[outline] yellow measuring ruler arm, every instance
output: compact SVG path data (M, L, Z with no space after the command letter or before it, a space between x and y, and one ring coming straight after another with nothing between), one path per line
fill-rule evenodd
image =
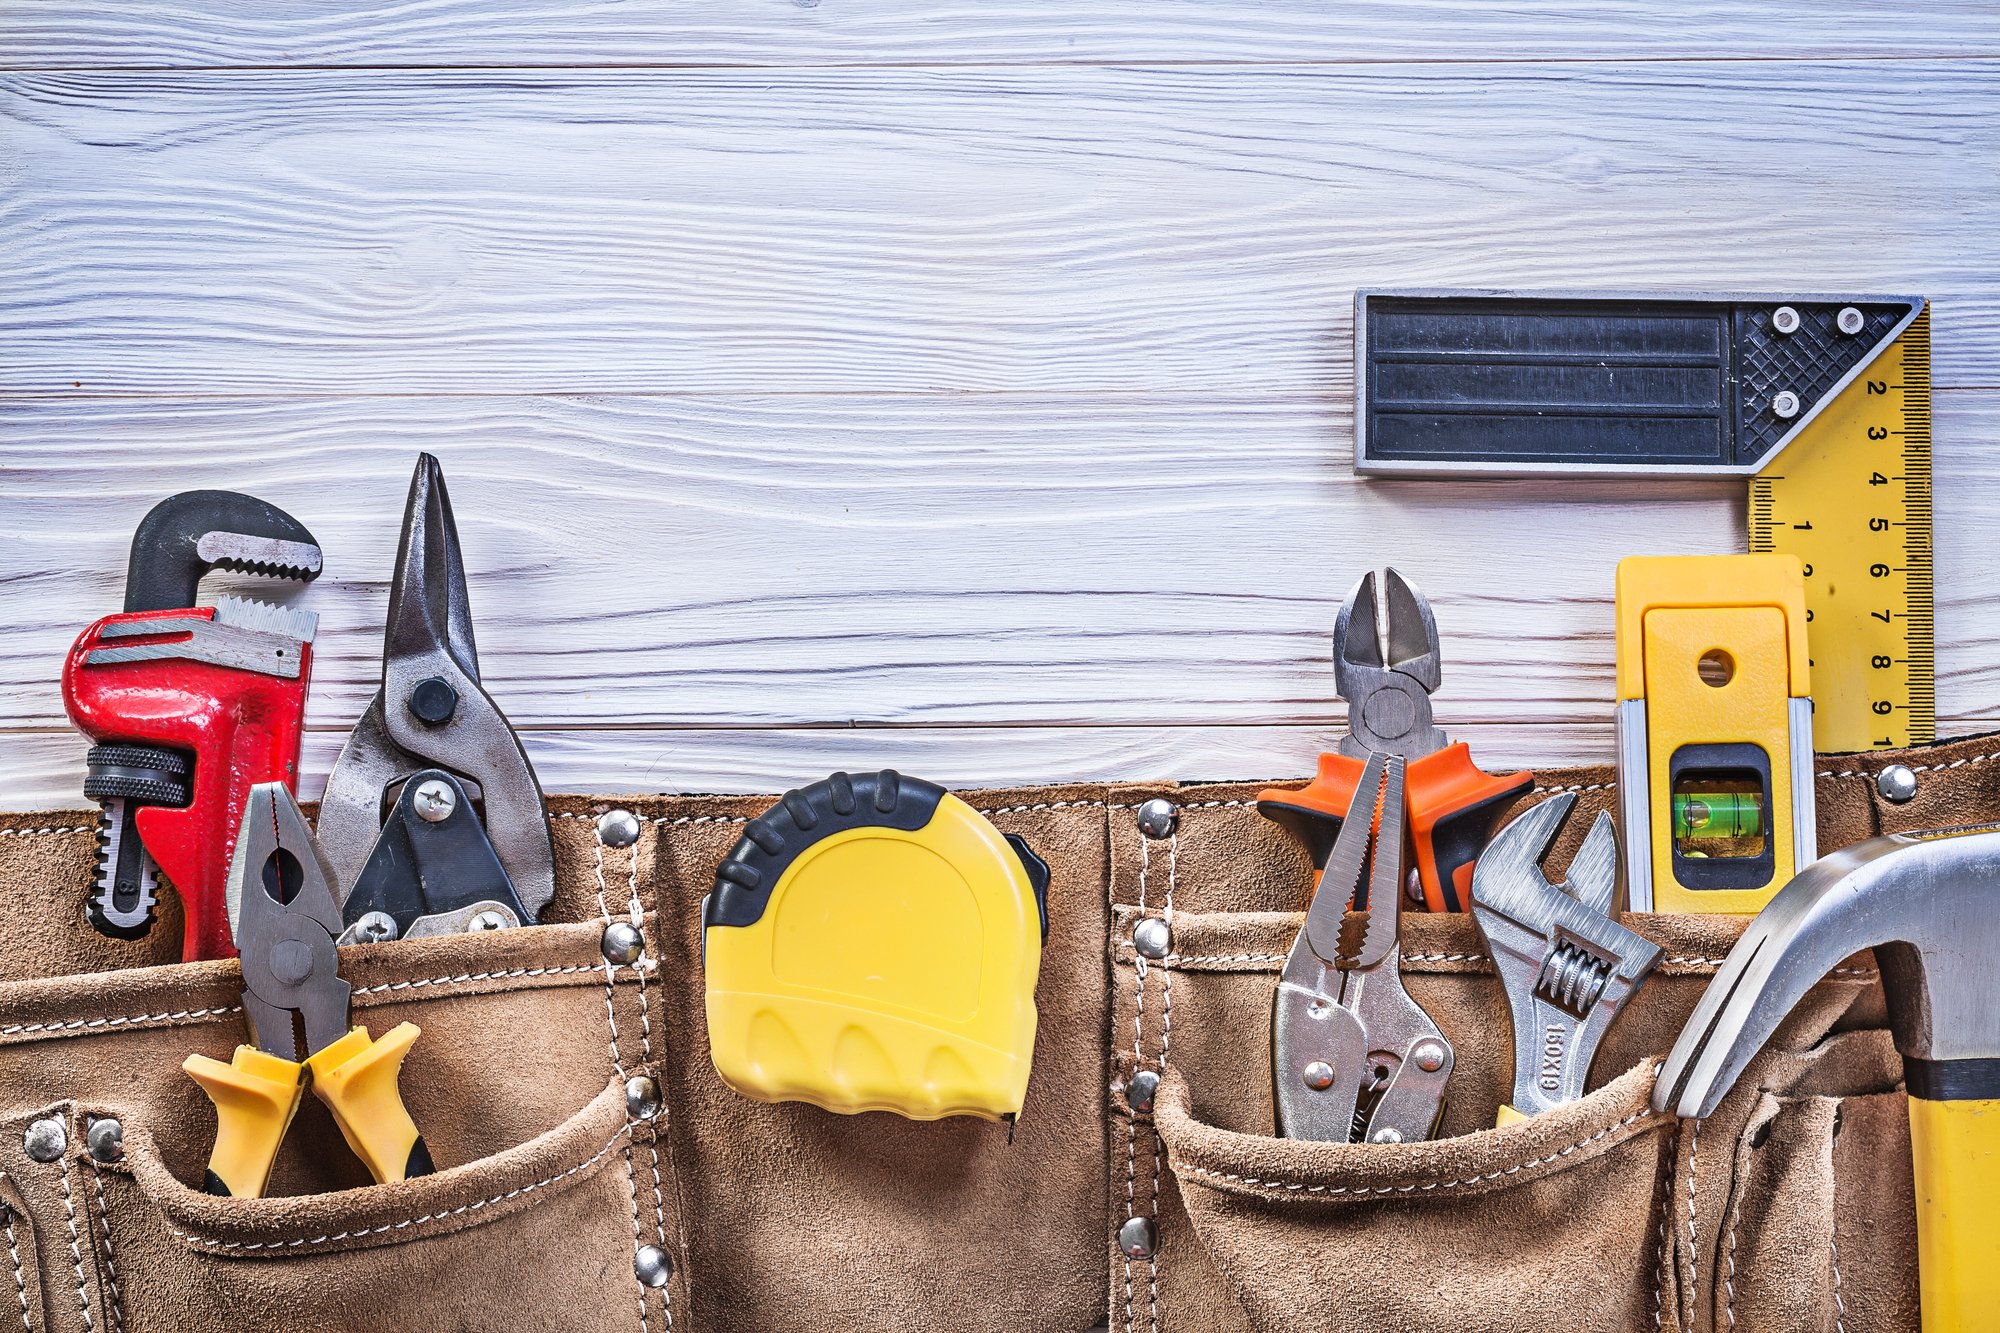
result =
M1932 465L1929 305L1749 484L1749 550L1795 555L1803 562L1814 703L1814 747L1822 752L1898 748L1935 739L1935 686L1931 485Z

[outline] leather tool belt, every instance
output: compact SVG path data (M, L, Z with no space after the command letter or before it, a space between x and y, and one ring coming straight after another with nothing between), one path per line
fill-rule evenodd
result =
M215 1198L198 1190L214 1114L179 1064L192 1051L226 1058L245 1033L234 961L152 965L181 939L177 921L125 943L80 927L94 838L85 814L0 815L0 1326L40 1330L601 1329L670 1330L1228 1331L1915 1328L1917 1284L1907 1121L1872 958L1848 959L1802 1003L1718 1112L1699 1126L1648 1110L1652 1074L1740 926L1732 917L1639 916L1628 923L1667 948L1658 972L1609 1033L1582 1101L1493 1130L1512 1072L1508 1012L1472 921L1465 914L1405 915L1403 977L1459 1053L1439 1140L1384 1146L1275 1139L1268 1032L1272 987L1312 884L1300 845L1254 811L1255 783L1218 785L1086 785L963 794L1004 831L1024 835L1053 868L1035 1065L1015 1130L969 1117L928 1123L745 1101L714 1075L704 1034L698 906L718 862L769 798L554 797L558 890L541 927L354 947L342 955L357 1023L422 1025L402 1086L439 1167L430 1177L372 1185L315 1099L307 1098L266 1199ZM1823 852L1878 833L2000 818L2000 736L1904 751L1820 757L1816 781ZM1532 795L1577 791L1588 814L1616 799L1609 769L1543 770ZM594 819L615 806L641 817L636 845L602 846ZM639 925L646 946L632 962L607 962L602 936L618 920ZM1180 809L1171 835L1143 837L1133 812L1154 796ZM1148 916L1166 920L1172 946L1157 960L1136 953L1131 931ZM1890 803L1875 776L1898 762L1918 774L1914 799ZM89 1149L92 1123L118 1119L123 1148L106 1161ZM61 1152L28 1152L29 1126L55 1119L66 1128ZM643 1072L666 1090L658 1110L629 1103L624 1084ZM1148 1255L1132 1259L1116 1238L1133 1218L1148 1222Z

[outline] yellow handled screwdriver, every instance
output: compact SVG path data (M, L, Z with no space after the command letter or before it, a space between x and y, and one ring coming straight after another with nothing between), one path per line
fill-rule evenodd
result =
M400 1068L420 1029L405 1021L376 1041L363 1025L348 1026L351 986L339 976L335 938L343 928L330 868L292 793L281 782L255 785L247 798L226 890L231 928L244 972L244 1008L255 1044L239 1045L228 1063L197 1053L182 1066L207 1093L217 1110L218 1131L203 1185L209 1194L260 1197L308 1081L330 1110L346 1141L379 1183L434 1172L428 1149L401 1100ZM294 1028L293 1014L302 1020L306 1045L302 1054Z

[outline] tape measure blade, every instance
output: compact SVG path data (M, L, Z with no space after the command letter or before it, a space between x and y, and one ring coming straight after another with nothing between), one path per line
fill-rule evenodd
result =
M1932 557L1929 313L1927 304L1910 325L1851 382L1748 489L1749 550L1795 554L1805 564L1816 750L1843 751L1896 747L1935 739L1935 690Z

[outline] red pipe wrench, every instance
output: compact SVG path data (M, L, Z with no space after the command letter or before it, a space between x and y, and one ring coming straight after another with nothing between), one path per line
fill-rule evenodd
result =
M135 534L123 613L103 618L84 631L70 651L61 677L65 706L74 725L93 741L84 793L100 802L98 875L87 913L94 928L115 938L137 939L150 932L156 905L155 867L165 872L183 900L185 960L234 956L224 885L241 811L252 785L272 780L295 786L316 615L243 599L222 597L214 608L192 606L201 575L217 567L301 581L318 576L322 553L306 528L274 505L232 492L200 491L171 496L147 515Z

